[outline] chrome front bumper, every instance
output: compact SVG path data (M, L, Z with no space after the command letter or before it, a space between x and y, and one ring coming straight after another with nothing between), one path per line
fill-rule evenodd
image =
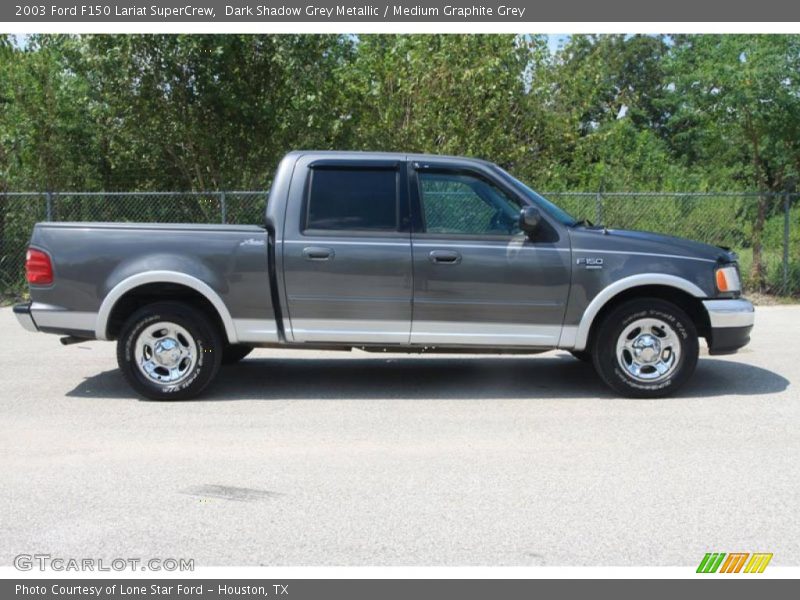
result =
M711 328L707 340L710 354L715 355L733 353L750 342L750 335L754 322L754 307L750 301L743 299L729 299L727 300L708 300L702 301L707 311Z
M21 326L27 330L33 332L37 332L38 330L34 321L31 315L30 302L25 304L18 304L13 307L13 312Z
M702 302L705 307L709 317L710 324L712 328L752 327L754 323L754 307L752 303L745 299L726 299L722 300L706 300Z

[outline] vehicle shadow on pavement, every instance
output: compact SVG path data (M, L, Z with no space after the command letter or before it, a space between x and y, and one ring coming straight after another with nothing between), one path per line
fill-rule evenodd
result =
M590 398L613 400L618 399L600 380L590 364L581 362L566 354L550 354L545 357L491 357L337 358L251 358L221 369L216 383L196 401L308 399L313 400L396 400L513 399L547 400L557 398ZM776 373L756 366L713 358L703 358L693 378L674 398L701 398L732 394L745 395L777 393L786 389L790 382ZM113 369L88 378L68 393L69 397L134 399L138 397L128 386L119 371Z

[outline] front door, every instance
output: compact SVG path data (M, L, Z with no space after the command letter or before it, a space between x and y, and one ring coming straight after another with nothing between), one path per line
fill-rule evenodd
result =
M434 163L415 163L411 178L412 209L417 211L413 236L414 292L411 343L424 345L555 347L559 341L570 282L570 250L566 234L553 224L546 224L551 233L542 241L532 241L519 230L518 220L523 201L509 188L485 171L454 168Z
M295 211L287 216L282 247L288 318L287 337L296 342L324 342L408 344L411 321L412 272L406 174L404 161L362 160L317 160L308 165L298 163L296 169L308 168L308 178L292 188L289 205Z

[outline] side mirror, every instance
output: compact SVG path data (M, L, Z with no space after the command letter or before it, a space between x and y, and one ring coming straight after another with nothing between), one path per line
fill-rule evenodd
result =
M540 211L535 206L526 206L520 211L519 226L521 230L530 236L533 237L538 230L542 219Z

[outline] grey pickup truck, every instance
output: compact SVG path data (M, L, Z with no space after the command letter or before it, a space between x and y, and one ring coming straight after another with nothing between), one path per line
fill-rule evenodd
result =
M753 304L742 298L737 256L726 249L673 237L592 226L569 215L493 163L467 158L410 154L305 151L289 153L280 163L270 192L263 226L105 223L37 223L33 232L26 265L31 301L13 309L25 329L63 335L65 344L86 339L116 340L119 367L136 392L153 399L182 399L197 396L212 382L221 365L242 359L255 347L273 347L391 352L537 353L560 348L593 365L602 380L620 396L657 397L672 393L690 378L698 360L700 336L705 339L711 354L731 353L748 343L754 320Z

